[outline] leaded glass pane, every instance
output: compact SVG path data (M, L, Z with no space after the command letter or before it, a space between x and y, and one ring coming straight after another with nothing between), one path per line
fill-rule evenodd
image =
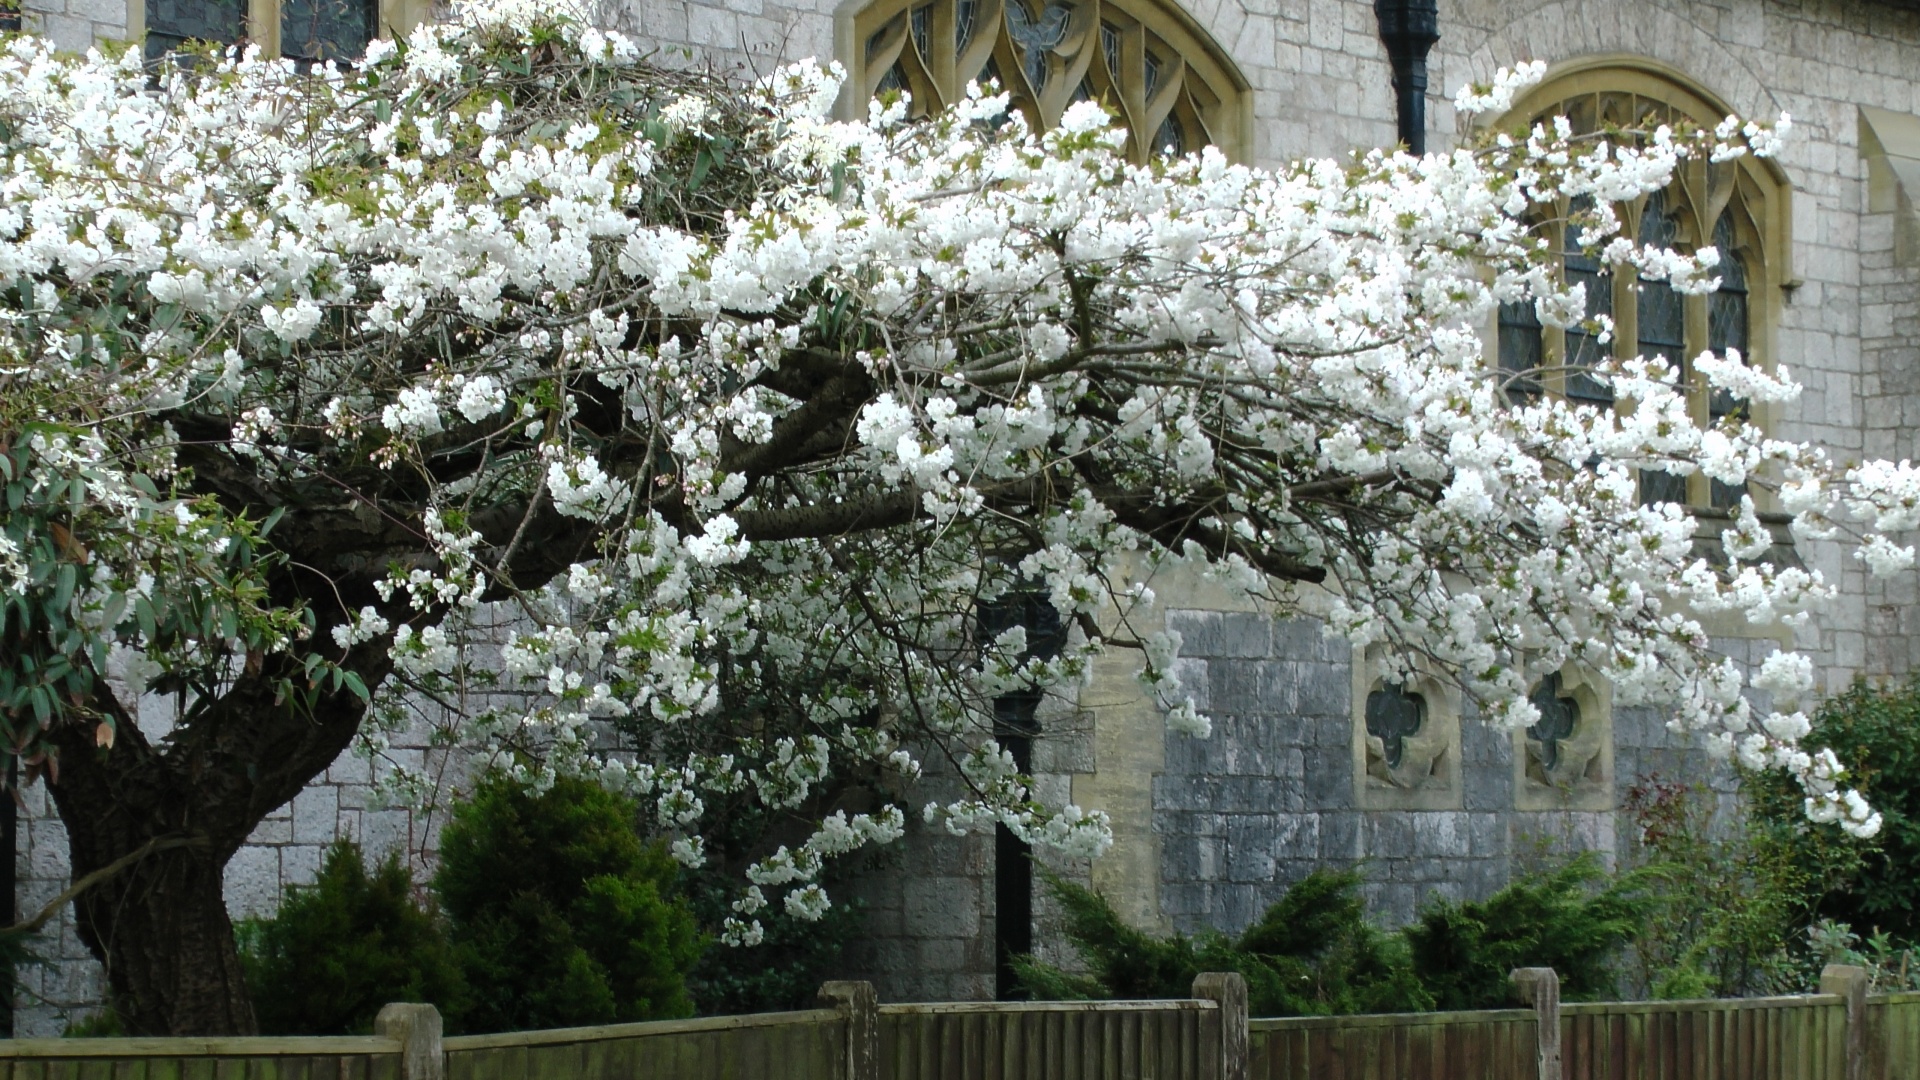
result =
M1539 384L1536 373L1543 363L1542 328L1532 302L1512 302L1500 304L1498 319L1498 354L1500 367L1507 380L1507 393L1514 403L1519 404L1538 394Z
M377 11L373 0L282 0L280 30L283 56L310 61L352 61L363 55L368 43L374 37Z
M244 35L246 6L241 0L146 0L147 35L144 53L150 59L156 59L190 41L232 42Z
M1384 760L1389 768L1397 768L1402 760L1405 740L1419 732L1425 720L1426 704L1423 697L1398 684L1388 684L1369 694L1366 702L1365 719L1367 733L1382 740Z
M1178 120L1170 114L1160 125L1152 145L1152 152L1157 155L1166 156L1177 156L1185 152L1184 132Z
M1615 398L1610 387L1580 369L1598 364L1607 358L1608 350L1585 326L1576 325L1565 330L1566 363L1570 369L1566 384L1567 398L1610 408ZM1584 285L1586 296L1586 315L1589 320L1613 314L1612 277L1605 272L1598 256L1580 249L1581 230L1578 224L1570 221L1566 228L1565 274L1567 285ZM1582 212L1585 208L1576 203L1572 209L1574 213Z
M913 9L910 14L910 30L918 53L923 58L930 55L930 25L931 5L923 5Z
M1750 320L1748 278L1743 257L1734 250L1735 239L1731 212L1723 212L1715 227L1714 242L1722 257L1718 272L1722 284L1718 290L1708 295L1709 329L1708 349L1725 357L1730 350L1738 350L1744 361L1747 357ZM1747 402L1722 388L1713 388L1708 401L1711 421L1717 422L1730 416L1746 416ZM1745 485L1728 485L1716 480L1710 482L1710 505L1721 510L1738 507L1747 490Z
M1683 377L1685 358L1685 323L1682 297L1667 280L1639 279L1636 303L1639 353L1647 358L1664 357L1672 366L1675 378ZM1678 225L1668 208L1666 192L1655 192L1648 197L1642 214L1639 238L1643 245L1672 248L1678 240ZM1688 495L1686 477L1658 470L1646 470L1641 473L1641 498L1646 505L1668 502L1686 503Z
M1036 92L1043 91L1049 75L1048 52L1063 41L1072 11L1069 5L1058 3L1048 5L1037 19L1033 18L1020 0L1007 0L1006 15L1009 36L1020 49L1023 68L1030 84Z
M1677 367L1685 361L1684 314L1681 295L1667 281L1641 278L1637 306L1639 342L1639 352L1646 357L1663 356ZM1668 210L1665 192L1656 192L1648 197L1641 223L1640 240L1643 245L1672 248L1677 240L1677 223Z

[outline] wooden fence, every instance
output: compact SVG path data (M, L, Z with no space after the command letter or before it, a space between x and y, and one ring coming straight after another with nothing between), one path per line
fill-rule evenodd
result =
M1255 1080L1346 1080L1350 1078L1398 1078L1402 1080L1454 1080L1458 1078L1530 1078L1536 1075L1538 1024L1532 1010L1517 1010L1275 1019L1255 1019L1250 1022L1250 1076Z
M1126 1002L880 1004L867 983L828 983L818 1009L750 1016L443 1038L438 1013L424 1005L388 1005L370 1038L0 1040L0 1080L793 1080L1920 1080L1920 994L1868 995L1865 971L1835 967L1822 980L1822 994L1765 999L1561 1005L1556 976L1545 968L1515 972L1516 987L1530 1008L1476 1012L1248 1020L1244 983L1238 975L1202 975L1189 999Z

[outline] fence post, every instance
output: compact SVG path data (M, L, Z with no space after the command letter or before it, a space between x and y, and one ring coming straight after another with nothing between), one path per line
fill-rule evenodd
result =
M1192 986L1192 994L1197 999L1212 1000L1218 1004L1221 1017L1221 1080L1247 1080L1249 1071L1248 994L1244 977L1236 972L1198 974Z
M847 1069L844 1080L879 1080L879 1035L877 994L872 984L864 981L837 980L823 983L818 993L818 999L822 1006L837 1009L846 1021L847 1039Z
M1530 1004L1536 1015L1538 1080L1563 1080L1563 1066L1561 1052L1560 993L1558 974L1550 967L1515 968L1509 975L1523 1000Z
M375 1034L397 1040L401 1045L401 1080L446 1080L442 1017L433 1004L391 1003L384 1006L377 1015L374 1027Z
M1845 1080L1865 1080L1867 1049L1867 996L1870 980L1866 969L1851 965L1829 964L1822 971L1819 990L1824 994L1836 994L1843 997L1846 1011Z

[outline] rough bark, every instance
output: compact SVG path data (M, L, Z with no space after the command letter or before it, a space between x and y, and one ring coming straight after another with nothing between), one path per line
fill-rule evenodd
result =
M325 695L310 716L276 700L272 665L265 672L241 678L222 698L200 710L163 750L147 741L128 715L118 717L118 736L110 748L97 747L90 730L76 725L56 730L59 767L48 787L68 833L73 872L76 879L154 844L151 851L75 900L79 937L106 968L112 1004L129 1035L198 1036L253 1034L257 1029L223 896L223 872L228 861L265 815L288 801L347 748L364 708L350 693Z

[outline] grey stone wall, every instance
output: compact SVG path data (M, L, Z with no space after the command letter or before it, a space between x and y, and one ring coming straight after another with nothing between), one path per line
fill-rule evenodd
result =
M1514 809L1512 739L1468 710L1462 721L1463 804L1460 810L1366 810L1356 805L1353 772L1352 648L1346 642L1325 637L1315 619L1281 620L1250 613L1171 612L1168 624L1184 635L1182 680L1214 716L1211 738L1166 735L1166 772L1154 784L1154 828L1162 838L1163 908L1178 929L1242 930L1293 883L1318 868L1358 865L1366 871L1369 908L1385 924L1405 924L1429 899L1483 897L1503 885L1515 869L1545 852L1595 850L1612 860L1620 845L1614 813L1584 811L1522 811ZM1732 776L1695 747L1677 739L1647 710L1617 710L1613 718L1618 794L1650 775L1711 779L1722 792L1731 792Z

